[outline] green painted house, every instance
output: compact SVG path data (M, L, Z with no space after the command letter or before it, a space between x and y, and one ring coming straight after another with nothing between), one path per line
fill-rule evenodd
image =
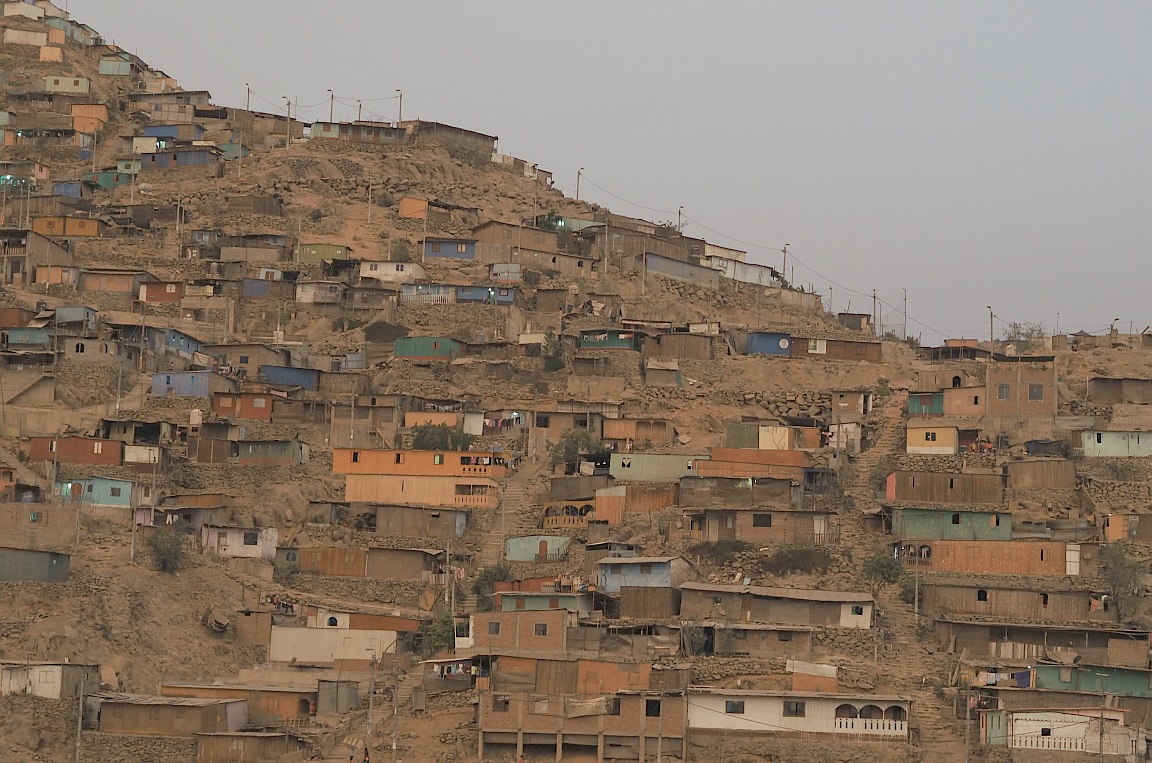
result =
M902 539L937 540L1009 541L1012 535L1012 516L1010 512L952 511L945 509L891 508L889 517L891 533Z
M464 346L462 342L446 337L414 336L396 338L394 356L400 358L425 359L441 359L448 360L462 355Z
M1087 665L1082 663L1075 665L1037 665L1032 671L1032 688L1060 691L1099 692L1127 697L1152 698L1152 670L1122 667Z
M345 260L350 259L352 248L343 245L311 243L313 244L301 244L298 249L297 259L301 262L314 262Z
M499 597L499 611L516 611L520 610L533 611L564 609L572 612L587 613L593 610L592 598L590 594L570 592L540 592L519 591L515 592L502 592L495 595Z

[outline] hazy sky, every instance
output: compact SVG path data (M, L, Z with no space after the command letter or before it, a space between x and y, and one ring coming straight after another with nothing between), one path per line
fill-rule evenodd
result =
M232 1L70 0L72 15L192 89L210 89L217 104L243 107L250 82L254 109L282 110L284 95L298 97L302 118L327 119L329 87L337 94L336 119L354 119L359 98L367 114L396 119L395 89L403 89L404 117L433 119L501 136L500 149L553 170L558 186L573 194L577 168L586 168L580 195L626 214L664 222L684 207L685 233L748 249L754 260L779 267L785 242L797 281L832 294L834 309L870 312L873 288L889 303L883 321L899 330L904 287L908 292L909 333L923 332L925 342L948 336L988 336L988 304L1003 321L1042 321L1047 327L1104 332L1115 317L1123 331L1152 323L1146 295L1152 282L1152 142L1152 45L1152 4L1144 2L680 2L422 2L259 0Z

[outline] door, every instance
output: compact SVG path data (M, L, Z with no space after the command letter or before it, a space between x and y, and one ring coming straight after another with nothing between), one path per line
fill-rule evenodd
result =
M1073 576L1078 576L1080 573L1080 544L1066 544L1066 575Z

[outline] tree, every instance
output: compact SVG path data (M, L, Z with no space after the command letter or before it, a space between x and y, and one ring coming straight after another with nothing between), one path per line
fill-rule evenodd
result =
M544 372L551 372L560 370L565 367L561 345L555 334L549 329L543 349L544 360Z
M496 582L511 581L514 576L512 569L506 562L501 561L495 565L482 568L478 574L472 585L472 591L477 597L479 611L489 611L493 605L491 595L495 590Z
M559 464L573 462L581 453L594 454L603 452L603 448L598 438L588 429L579 428L566 430L555 443L549 445L549 464L554 470Z
M446 611L441 611L434 616L432 620L421 623L421 638L425 654L429 654L451 650L455 645L455 624L450 614Z
M903 575L903 567L899 560L890 554L881 552L866 561L863 566L863 572L870 581L875 591L881 590L886 586L898 582Z
M147 544L153 555L160 570L167 573L174 573L183 566L185 550L183 536L178 532L167 532L159 531L148 535Z
M475 439L474 435L451 429L446 424L426 424L413 427L413 448L417 450L427 450L464 451L468 450Z

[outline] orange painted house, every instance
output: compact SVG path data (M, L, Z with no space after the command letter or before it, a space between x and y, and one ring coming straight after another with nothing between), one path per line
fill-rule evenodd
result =
M346 474L420 476L449 477L477 477L500 478L506 476L506 468L492 452L478 452L402 450L379 450L336 448L333 457L333 474Z
M271 422L274 401L281 398L269 393L243 392L238 393L220 392L214 392L212 399L212 412L218 416L232 418L254 420Z

